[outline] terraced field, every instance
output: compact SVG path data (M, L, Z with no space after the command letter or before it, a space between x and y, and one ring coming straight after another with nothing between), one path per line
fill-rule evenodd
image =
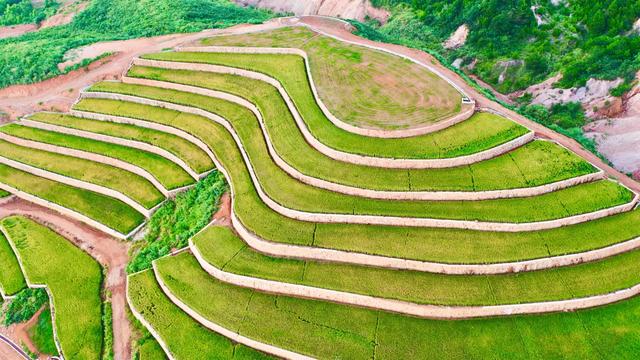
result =
M99 264L88 255L72 245L69 241L51 230L24 217L14 216L1 219L0 228L11 245L29 287L45 287L49 294L53 311L52 316L54 324L54 337L57 349L65 358L82 359L99 359L103 353L102 303L101 298L102 270Z
M229 181L231 202L181 250L168 246L151 268L129 275L127 297L133 313L159 343L147 342L138 350L141 357L157 358L162 351L171 358L380 358L635 358L640 353L636 295L640 290L640 213L636 208L638 196L571 151L498 114L475 110L465 94L421 65L380 51L348 44L299 26L260 33L212 38L202 45L147 55L135 60L121 81L99 82L85 90L69 114L39 113L0 128L0 187L19 196L43 203L122 239L133 236L164 200L192 185L216 167ZM19 248L44 238L60 238L22 218L8 218L1 223ZM10 264L0 269L0 287L8 296L24 286L10 248L0 243L0 261ZM84 270L83 291L94 292L95 273ZM88 313L95 319L95 304L85 304ZM47 282L58 302L55 289L63 286ZM66 304L54 306L62 317ZM157 238L171 236L163 228Z

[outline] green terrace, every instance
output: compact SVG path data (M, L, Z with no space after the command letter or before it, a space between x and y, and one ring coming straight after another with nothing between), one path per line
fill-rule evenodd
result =
M53 231L26 218L18 216L12 216L1 220L1 226L16 249L23 265L25 274L32 284L46 285L51 293L55 315L55 326L64 357L71 359L99 359L102 354L103 341L101 288L102 282L102 270L99 264L87 254Z
M623 214L591 222L540 232L504 233L449 229L415 228L345 224L326 224L298 221L276 214L262 202L255 191L230 136L214 123L196 116L154 107L102 99L84 99L77 106L83 109L139 118L173 126L199 135L210 147L230 172L236 195L234 208L242 223L251 231L267 240L292 244L307 245L422 260L471 263L499 262L543 257L583 251L601 247L633 238L640 235L640 230L630 225L639 218L638 212ZM575 195L576 202L585 205L579 199L584 195ZM602 223L611 225L602 231ZM583 187L574 187L567 190L581 189ZM547 241L540 242L541 237Z
M587 162L558 145L544 141L535 141L504 155L483 162L452 168L430 169L396 169L362 166L334 160L320 153L306 142L287 106L275 88L264 82L234 75L181 70L173 70L134 66L129 72L129 76L178 83L226 92L245 98L256 105L264 118L268 133L276 151L286 162L306 175L338 183L367 189L411 191L476 191L521 188L542 185L594 172L597 170ZM168 101L213 112L217 110L214 99L201 95L129 85L119 85L118 91L133 95ZM477 113L475 118L489 118L492 122L501 123L504 119L491 113ZM103 86L108 92L115 84L104 83L92 88L98 92ZM498 170L502 176L494 176Z
M272 295L226 284L216 280L200 268L194 257L185 253L162 259L157 262L156 273L171 293L203 317L219 325L255 340L307 355L325 359L341 358L358 359L383 359L414 358L441 358L445 359L498 357L514 359L547 358L602 358L621 359L639 351L640 333L637 326L640 302L639 298L599 308L569 313L451 321L421 319L320 301ZM171 313L157 315L152 304L162 291L154 280L150 270L130 278L130 288L137 289L144 287L144 291L130 292L135 303L147 303L150 317L171 316Z
M165 188L170 190L192 184L196 181L184 170L178 165L159 155L145 151L120 145L90 139L78 136L66 134L14 124L11 124L0 128L1 132L15 137L47 144L94 153L124 161L147 171L155 177ZM137 175L129 173L122 176L122 180L133 185L140 190L147 189L149 196L153 196L152 202L146 204L157 204L162 195L159 191L150 189L153 185L144 179L135 179ZM127 171L118 169L124 174ZM105 168L109 165L101 165ZM143 184L144 180L148 183Z
M6 296L10 296L14 295L26 287L26 283L16 257L10 245L4 235L0 233L0 264L3 266L0 266L0 293Z
M149 181L131 172L109 165L96 162L90 160L17 145L4 140L0 140L0 156L28 165L61 175L103 186L124 194L147 209L151 209L162 201L164 197L160 191Z
M271 63L273 71L279 71L278 76L262 68L247 67L247 70L260 71L272 76L280 81L297 108L310 131L318 140L332 148L350 153L388 158L414 158L418 159L449 158L473 154L507 142L527 133L527 129L505 118L481 114L476 115L465 121L437 132L414 137L390 139L367 137L348 132L334 125L319 108L309 86L304 67L303 59L295 55L288 55L248 54L203 53L166 52L141 56L146 59L225 65L238 68L243 66L243 59L253 62L264 58L266 63ZM286 79L281 76L291 76L295 79Z
M497 305L562 300L604 294L631 287L640 283L640 250L613 256L601 261L539 271L511 274L482 276L474 275L449 275L322 262L277 258L262 255L249 247L227 228L212 226L193 238L193 246L206 262L223 271L234 274L295 284L423 304L444 305Z
M117 199L90 191L81 189L40 177L31 174L5 165L0 164L0 182L18 190L80 213L123 234L128 234L144 221L144 216L136 210Z
M63 114L49 113L37 113L29 116L29 120L33 120L53 125L115 137L142 142L164 149L181 159L192 169L198 173L203 173L213 169L214 166L212 161L204 151L194 144L175 135L169 134L161 131L139 127L135 125L85 119ZM181 176L173 175L179 178Z
M128 294L132 307L141 314L167 345L172 355L177 359L229 359L246 360L268 359L271 358L243 345L234 343L225 337L203 327L181 310L168 299L157 286L152 272L146 271L129 276ZM158 357L157 349L146 349L151 353ZM160 359L164 359L164 353L161 353ZM146 359L141 353L141 359Z
M271 199L282 205L295 210L324 213L394 216L524 223L554 219L595 211L629 202L634 197L630 191L611 181L600 181L576 186L555 192L529 198L476 201L402 201L369 199L332 192L307 185L292 178L276 165L270 156L258 125L247 109L226 101L211 99L212 104L219 103L221 108L217 112L233 124L249 157L251 167L255 170L261 186ZM255 192L238 148L230 134L222 126L204 117L157 107L107 99L86 99L76 104L76 109L145 120L173 126L192 134L207 144L230 173L232 183L237 183L235 191L239 194ZM588 193L588 202L584 197Z
M240 35L220 36L205 39L201 42L206 45L292 47L304 50L310 58L311 71L322 100L336 116L347 122L363 127L387 128L394 129L434 123L459 113L461 105L461 95L443 79L421 66L391 54L354 45L344 43L301 27L290 27L265 32ZM274 65L281 64L283 69L306 76L303 68L289 67L284 58L271 58ZM299 84L307 85L306 79Z

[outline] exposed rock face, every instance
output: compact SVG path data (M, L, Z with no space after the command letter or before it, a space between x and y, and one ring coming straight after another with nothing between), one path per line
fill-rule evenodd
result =
M469 27L465 24L461 24L456 30L443 44L443 47L447 49L452 49L460 47L464 45L468 36L469 32Z
M316 15L331 16L362 21L367 17L376 19L382 23L386 23L390 15L386 10L376 8L372 6L369 0L233 0L239 4L245 6L249 5L273 10L279 12L291 12L298 16L303 15Z
M496 64L497 67L502 69L498 79L498 83L502 84L504 82L506 75L507 71L512 67L519 67L524 65L524 61L522 60L510 60L506 61L501 61Z
M640 18L638 18L634 24L633 27L633 31L639 32L640 34Z
M621 101L613 97L609 94L611 89L616 87L621 84L624 80L620 78L615 80L603 80L589 79L585 86L566 89L553 88L553 84L560 80L561 75L557 75L542 82L531 86L521 93L532 93L532 104L537 104L549 107L556 103L579 102L583 104L588 116L593 117L593 116L600 117L605 114L599 113L603 111L608 115L614 115L609 112L614 110L621 111ZM597 108L596 112L593 108Z

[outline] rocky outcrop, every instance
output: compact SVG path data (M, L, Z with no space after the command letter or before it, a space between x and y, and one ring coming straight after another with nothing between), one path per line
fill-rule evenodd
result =
M461 24L456 30L443 44L444 49L454 49L463 46L466 42L467 38L469 34L469 27L465 24Z
M252 6L270 9L279 12L285 12L292 13L298 16L303 15L319 15L336 17L364 21L367 17L375 19L382 23L386 23L390 15L386 10L376 8L372 6L369 0L311 0L307 1L293 0L234 0L234 2L244 6Z

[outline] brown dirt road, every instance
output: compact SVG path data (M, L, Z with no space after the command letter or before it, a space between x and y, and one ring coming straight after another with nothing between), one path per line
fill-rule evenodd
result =
M105 281L105 286L112 294L112 298L114 337L115 360L128 360L131 356L130 340L131 332L126 310L127 306L125 297L126 281L125 269L128 259L128 245L97 230L83 223L68 218L51 210L28 202L12 196L0 201L0 219L12 215L20 215L28 217L51 228L74 243L109 269Z
M155 52L219 34L236 34L251 30L274 28L280 26L281 20L276 19L264 24L258 25L239 25L229 28L208 30L196 33L167 35L155 37L134 39L130 40L98 43L89 46L90 49L83 49L88 53L101 53L117 51L117 53L94 64L88 68L78 70L38 83L26 85L16 85L0 89L0 110L8 114L13 119L37 111L54 109L58 111L67 111L77 98L81 89L95 82L107 79L118 79L134 58L144 53Z
M12 341L12 340L7 337L0 335L0 359L7 360L24 360L29 358L24 354L19 352L14 346L20 346ZM5 339L11 342L14 345L11 345L5 341Z
M410 57L414 59L431 65L435 67L465 91L476 101L476 105L481 108L488 108L499 112L534 131L538 136L551 139L568 148L605 171L609 175L636 192L640 192L640 184L621 172L617 170L583 147L575 140L555 132L515 112L504 107L498 103L486 98L474 88L468 84L454 72L445 67L430 55L422 51L402 46L371 41L352 34L344 23L321 17L301 17L300 21L322 31L340 38L361 44L378 46Z

